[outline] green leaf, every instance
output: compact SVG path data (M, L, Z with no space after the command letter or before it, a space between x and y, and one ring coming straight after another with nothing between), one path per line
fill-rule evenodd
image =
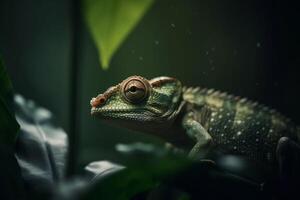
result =
M147 10L153 2L153 0L86 0L82 0L83 6L84 15L89 28L98 49L100 61L102 65L103 69L107 69L109 65L111 58L118 48L122 43L125 39L128 34L132 31L134 27L141 19Z
M19 125L16 120L13 111L11 104L12 106L12 97L13 93L12 89L12 85L2 60L0 56L0 144L10 145L9 146L13 145L17 135L17 133L19 129Z

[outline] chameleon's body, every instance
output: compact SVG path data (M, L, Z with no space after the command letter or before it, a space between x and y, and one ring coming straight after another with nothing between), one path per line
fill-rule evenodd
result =
M294 141L299 142L299 129L290 121L275 111L256 103L212 90L208 90L203 88L182 88L180 82L174 78L164 77L160 77L150 80L137 76L133 76L125 80L121 83L108 89L105 93L99 95L91 100L92 110L92 114L99 116L103 119L137 130L154 134L179 147L189 146L194 140L192 149L190 153L192 155L201 154L205 155L210 149L217 149L226 153L243 155L252 160L261 161L271 163L276 160L276 148L278 148L278 142L284 135Z
M276 155L276 150L279 139L284 136L288 137L296 141L298 141L299 134L296 126L291 121L274 110L272 110L262 105L251 101L216 91L196 88L189 88L183 91L183 99L188 102L191 111L195 113L197 121L206 129L213 139L213 141L220 150L227 153L246 155L249 159L273 162Z

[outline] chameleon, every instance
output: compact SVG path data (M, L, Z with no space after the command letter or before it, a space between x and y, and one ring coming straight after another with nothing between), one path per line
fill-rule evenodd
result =
M216 90L199 87L184 87L178 79L170 77L157 77L149 80L141 76L131 76L118 84L109 88L104 92L91 99L91 115L99 118L104 121L134 130L151 134L160 138L176 147L189 150L189 157L199 156L203 159L210 152L216 150L226 154L240 155L245 157L250 160L271 164L275 162L286 162L286 159L296 160L300 158L299 148L300 133L299 128L292 121L275 110L253 101ZM291 150L298 152L297 157L289 156Z

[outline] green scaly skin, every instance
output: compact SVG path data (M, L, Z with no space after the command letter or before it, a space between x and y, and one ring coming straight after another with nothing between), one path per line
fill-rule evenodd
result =
M295 124L277 112L254 102L216 91L198 87L194 88L183 88L181 84L177 79L168 77L160 77L149 80L139 76L133 76L128 78L119 84L110 88L105 92L92 99L91 102L92 107L91 114L105 121L139 131L152 134L161 138L177 147L190 150L190 156L202 155L203 157L214 148L225 153L237 155L243 155L252 160L261 161L269 163L273 163L276 159L276 149L278 141L281 137L285 136L297 142L299 141L299 130Z

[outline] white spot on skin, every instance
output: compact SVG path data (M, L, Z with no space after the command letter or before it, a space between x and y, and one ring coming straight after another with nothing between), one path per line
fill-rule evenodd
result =
M270 129L269 132L272 133L275 131L272 129Z
M237 120L237 124L241 124L243 122L241 120Z
M213 122L214 120L214 118L210 118L212 119L209 121Z
M216 112L214 112L210 115L215 116L216 114Z
M237 133L238 136L242 134L241 130L240 132L239 130Z
M223 135L225 134L221 134L221 137L225 136Z
M230 113L225 114L228 116L230 116Z
M236 148L238 147L234 146L234 150L238 149Z
M225 125L224 128L225 129L228 127Z
M217 118L221 119L222 117L222 115L218 115L220 116Z
M258 142L259 142L259 139L257 137L255 141Z

